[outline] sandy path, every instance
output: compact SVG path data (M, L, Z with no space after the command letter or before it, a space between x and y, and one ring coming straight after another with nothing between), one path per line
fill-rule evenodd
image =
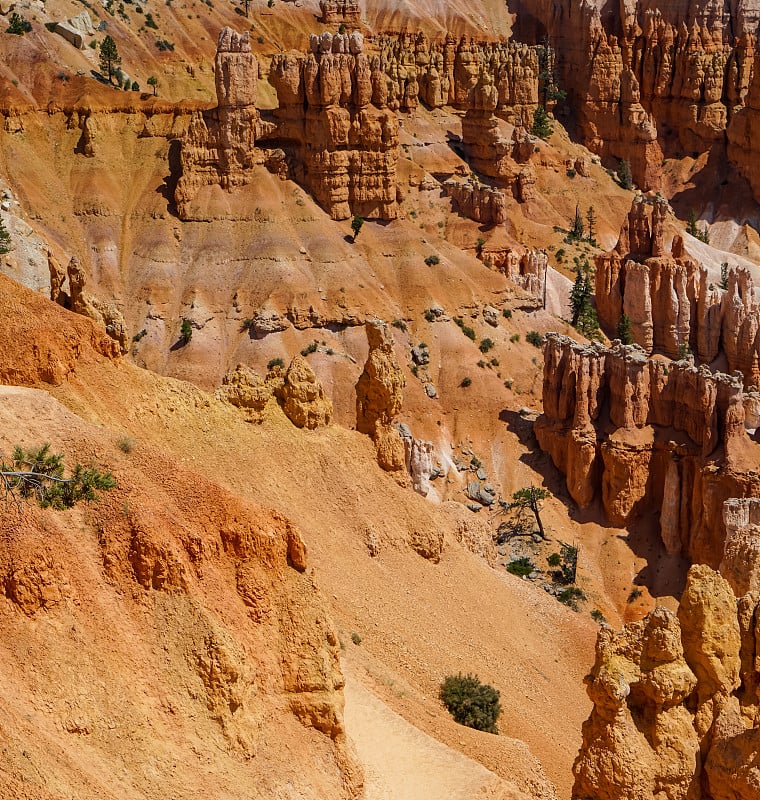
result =
M471 800L475 797L512 799L517 800L526 796L478 763L436 741L403 719L358 682L344 663L343 667L346 674L345 701L345 720L349 736L355 747L365 772L366 800Z

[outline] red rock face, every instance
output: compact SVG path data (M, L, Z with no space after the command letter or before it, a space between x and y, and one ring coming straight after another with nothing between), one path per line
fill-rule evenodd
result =
M357 0L320 0L319 6L321 15L320 22L330 25L335 25L346 24L355 27L361 27L361 10Z
M656 351L675 358L688 347L704 363L712 362L719 354L724 353L730 370L741 373L747 388L760 386L760 306L755 299L754 287L750 274L742 268L731 268L728 272L727 290L722 290L709 282L707 270L685 255L681 238L676 236L670 253L664 252L663 227L667 205L664 200L654 202L651 214L651 225L647 204L638 198L633 204L615 249L596 258L596 300L600 323L611 336L624 312L630 319L633 339L648 355Z
M512 0L510 10L517 13L515 37L527 41L539 41L546 34L557 52L560 83L568 90L585 144L603 157L629 160L635 182L644 190L658 188L661 180L660 167L663 152L702 152L724 139L729 117L745 103L749 87L760 6L749 2L733 8L719 0L656 2L648 0L616 5L596 0L584 3ZM735 152L732 156L739 163L743 146L745 155L743 162L749 169L750 138L754 115L746 114L734 127Z
M601 493L602 504L611 523L622 527L645 510L660 509L661 534L668 552L686 554L693 560L717 566L722 558L725 530L721 515L724 500L760 495L756 471L757 447L745 428L744 393L741 379L695 367L688 360L668 363L647 358L639 346L583 344L557 334L546 335L543 396L544 412L534 425L540 447L551 455L556 466L565 474L569 493L580 506L587 506Z
M503 193L489 186L479 183L477 179L466 181L458 181L452 178L444 182L442 187L445 195L452 198L463 215L489 226L503 224L506 220L507 201Z

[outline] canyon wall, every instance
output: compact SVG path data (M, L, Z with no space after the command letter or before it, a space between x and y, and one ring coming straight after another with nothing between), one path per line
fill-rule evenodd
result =
M258 65L251 51L247 33L239 35L227 27L220 34L216 60L217 109L195 113L181 145L181 174L175 194L178 211L183 220L193 217L192 202L202 186L217 184L227 190L251 182L251 168L258 163L272 163L271 154L253 146L259 139L282 154L276 165L306 185L333 219L346 219L355 213L368 218L394 219L397 215L395 176L398 144L398 122L395 114L386 108L380 84L363 49L363 39L360 33L312 36L310 54L279 54L273 57L269 79L277 91L279 108L264 121L256 108Z
M717 0L705 0L658 3L648 0L626 3L607 3L597 0L582 3L510 0L509 9L517 14L513 35L522 41L537 42L547 37L556 51L560 83L568 92L571 107L577 111L579 131L586 145L604 157L629 160L636 184L646 190L660 187L662 154L702 152L725 141L728 120L745 103L751 78L760 5L754 0L726 4Z
M586 507L599 497L610 524L624 527L646 511L657 510L663 543L670 554L683 553L693 561L718 566L721 560L726 533L722 517L724 500L760 495L757 465L760 461L760 449L754 431L746 427L745 405L755 401L743 391L742 379L695 366L689 361L668 362L648 358L639 346L583 344L555 333L548 333L544 353L543 413L533 426L540 445L566 477L568 493L579 506Z
M671 800L755 800L760 794L760 771L756 762L760 743L758 644L760 640L760 597L756 591L737 600L726 580L708 567L699 565L691 567L677 615L661 606L617 633L605 626L599 632L594 666L586 679L587 691L595 707L583 727L583 743L573 768L575 782L572 795L575 800L640 800L664 796Z
M613 335L623 313L630 319L632 340L650 354L655 351L674 357L693 351L701 363L710 363L724 353L730 372L741 372L747 388L760 386L760 304L757 300L751 275L744 268L728 268L726 275L726 288L722 289L710 282L707 270L685 254L682 237L676 235L670 252L666 252L664 227L668 206L666 200L658 198L652 204L651 219L646 201L636 198L621 231L619 240L614 250L596 257L596 301L600 323L609 335Z

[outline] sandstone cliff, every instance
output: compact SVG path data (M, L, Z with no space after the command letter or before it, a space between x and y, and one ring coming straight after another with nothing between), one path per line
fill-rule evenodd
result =
M746 269L730 267L726 275L726 289L721 289L710 281L708 271L685 253L682 237L675 235L670 252L665 249L665 223L668 207L666 200L658 198L652 203L651 216L646 202L637 197L633 203L614 250L596 257L596 301L600 322L611 336L624 313L630 320L633 341L650 354L656 351L674 357L693 351L702 363L710 363L723 352L730 371L742 373L746 387L757 387L760 383L760 304L757 299L751 275Z
M737 601L727 582L707 566L691 567L677 615L659 606L639 622L629 623L617 634L604 626L598 636L595 663L585 682L595 708L583 728L583 745L573 768L575 779L572 797L578 800L635 800L662 796L674 800L750 800L760 794L760 772L756 763L760 739L757 686L760 678L757 659L758 593L746 595Z
M598 496L612 525L623 526L645 511L659 508L661 535L668 553L683 553L693 560L717 566L722 558L725 533L721 515L723 502L731 497L760 496L757 468L758 446L745 426L744 395L741 379L694 366L690 361L670 362L648 358L638 346L613 343L611 349L598 344L583 345L557 334L546 335L543 394L544 412L534 425L540 446L551 455L556 466L565 474L570 495L581 506L587 506Z

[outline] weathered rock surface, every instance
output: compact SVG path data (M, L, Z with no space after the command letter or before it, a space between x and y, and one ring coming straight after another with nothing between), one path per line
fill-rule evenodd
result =
M365 325L369 346L367 361L356 385L357 430L372 437L377 447L379 464L385 469L393 472L404 468L406 459L404 443L398 431L392 423L402 407L405 379L394 351L391 331L385 323L371 319Z
M477 179L466 181L458 181L452 178L444 182L443 187L444 194L452 198L464 216L490 226L502 224L507 220L507 202L505 195L497 189L480 183Z
M677 615L659 606L639 622L629 623L617 634L605 626L598 635L595 664L585 681L594 707L583 728L583 743L573 768L575 779L573 799L628 800L661 797L677 800L749 800L758 796L760 780L757 757L760 740L760 721L756 715L758 700L757 624L758 594L747 594L738 603L727 581L708 567L701 565L691 567Z
M243 364L239 364L224 376L222 384L216 391L216 396L232 405L245 411L248 419L253 422L262 422L265 408L274 395L272 387L265 382L254 370Z
M55 31L74 46L80 49L84 49L86 45L88 37L92 37L95 33L90 16L86 9L81 12L68 19L56 24Z
M208 111L194 113L181 143L180 159L182 172L175 191L175 200L180 218L189 219L193 216L191 203L200 188L206 185L219 185L226 191L245 184L250 180L250 171L255 162L254 145L259 114L256 108L258 89L258 62L251 51L248 31L240 34L226 26L219 35L215 60L215 78L218 106Z
M276 138L286 151L292 151L296 165L294 177L307 185L317 200L334 219L347 219L354 213L366 218L394 219L397 215L396 165L398 156L398 119L387 106L378 82L381 78L376 58L372 63L365 52L362 34L356 31L350 34L334 34L311 35L309 54L289 53L274 55L268 79L277 92L279 108L274 112L271 127L262 133L262 138Z
M650 216L648 206L640 197L633 204L614 250L596 257L596 301L600 322L611 336L624 313L630 318L632 339L648 353L657 351L673 357L685 352L694 352L702 362L711 362L721 353L725 354L729 370L741 372L747 388L760 386L760 304L757 299L751 275L743 268L728 268L727 287L724 291L709 281L707 270L685 254L682 239L676 235L670 252L666 252L664 242L664 224L668 208L665 199L654 200Z
M72 257L65 273L55 257L48 250L48 265L50 273L50 299L75 313L88 317L98 324L118 345L121 353L126 353L129 348L129 341L123 316L114 304L102 301L85 292L86 275L77 257ZM64 289L65 280L68 279L69 289L68 294Z
M760 591L760 498L732 498L723 503L723 520L726 530L726 538L723 558L720 564L721 574L727 579L736 595L740 596L750 592Z
M661 536L669 553L683 553L695 561L717 566L721 561L726 533L722 520L722 503L732 497L760 496L760 484L757 473L757 444L749 437L744 421L742 379L695 367L690 361L666 362L648 358L637 345L581 345L559 334L546 335L543 395L544 411L534 427L541 448L550 454L556 466L565 474L569 493L580 506L587 506L601 493L602 504L612 525L625 525L645 510L660 509Z
M310 366L304 357L296 355L286 371L282 385L277 390L277 395L281 402L286 415L296 427L312 429L328 425L332 417L332 404Z
M321 15L319 20L324 24L335 26L345 24L351 27L359 27L361 24L361 9L357 0L320 0L319 6Z

